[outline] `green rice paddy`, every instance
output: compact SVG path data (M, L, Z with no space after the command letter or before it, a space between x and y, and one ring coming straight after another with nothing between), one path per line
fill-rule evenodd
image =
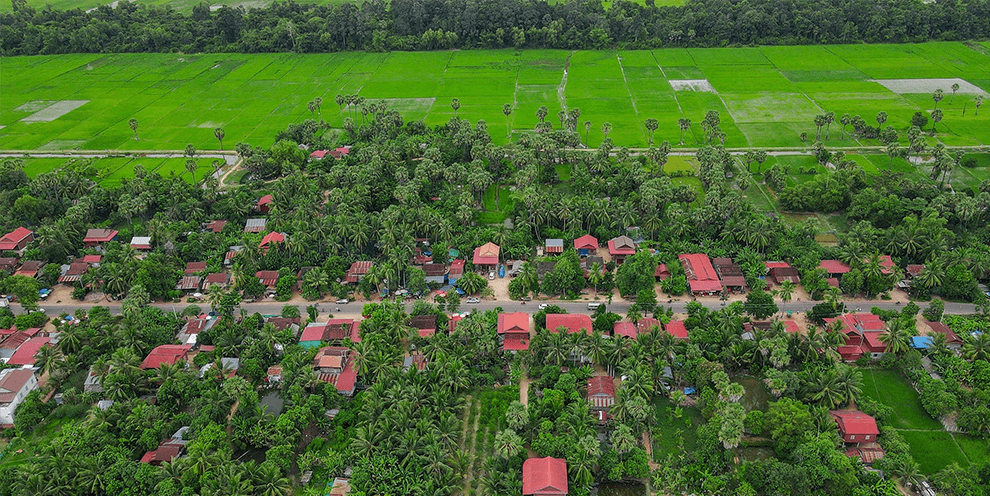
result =
M4 58L4 89L0 101L0 149L13 150L181 150L188 142L203 150L219 148L212 129L224 127L226 149L241 141L263 146L272 144L275 133L289 124L312 116L306 104L317 97L323 98L322 117L336 127L349 115L360 123L361 114L335 105L336 94L357 94L368 99L386 99L408 119L441 125L455 115L449 101L460 99L459 117L486 121L495 142L505 142L507 133L502 104L513 104L508 124L514 138L531 131L537 122L535 111L543 104L551 111L546 120L559 125L556 114L563 106L581 109L580 121L591 121L590 146L597 146L604 137L600 126L608 120L614 128L609 136L619 146L645 147L648 138L641 122L654 117L661 123L654 139L679 143L678 118L690 118L694 126L685 134L685 146L698 146L703 138L700 123L707 110L719 110L727 147L804 147L798 136L803 131L814 137L813 115L824 112L859 114L869 123L880 109L890 114L887 123L905 131L912 113L931 109L930 93L897 94L872 79L960 78L988 91L990 58L961 43L931 43L908 45L861 45L623 51L499 50L371 53L295 54L90 54ZM945 113L937 138L948 145L990 145L990 109L975 116L971 94L959 94L938 104ZM88 102L47 122L23 122L39 108L66 100ZM853 140L837 122L831 125L829 146L877 145L869 140ZM139 140L134 140L127 120L137 118ZM681 80L706 80L708 86L686 85Z

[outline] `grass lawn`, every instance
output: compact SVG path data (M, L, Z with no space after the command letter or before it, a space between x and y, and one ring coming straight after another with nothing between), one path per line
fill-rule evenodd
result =
M662 396L655 400L654 405L657 417L657 424L651 432L653 446L654 460L661 461L669 453L690 452L697 448L697 427L704 423L699 409L694 407L681 408L681 418L675 418L675 407L667 397Z
M512 210L513 203L511 191L506 187L495 185L491 185L485 192L483 196L483 206L486 211L493 212L508 212ZM498 199L498 203L495 202L495 196L496 188L500 189Z
M34 430L27 438L21 440L17 440L9 449L0 460L0 467L15 466L25 463L33 457L35 452L35 448L49 444L56 436L64 426L71 424L81 420L72 418L66 418L45 422ZM16 453L17 450L22 450L22 453Z
M101 150L183 149L188 142L205 151L219 148L212 129L225 127L227 144L246 142L256 146L271 146L276 133L291 123L314 117L306 107L316 96L323 99L320 116L336 129L346 116L361 122L361 114L334 104L336 94L357 94L368 99L385 99L409 121L422 120L429 125L443 124L456 114L450 106L452 97L462 102L456 116L475 122L484 119L496 144L534 129L537 107L548 106L547 120L558 127L557 112L564 106L582 109L581 120L593 123L586 139L593 148L603 141L602 123L612 123L611 137L617 146L646 147L648 136L642 124L648 117L659 120L655 141L680 142L679 118L691 119L693 126L684 137L687 146L700 146L703 136L700 124L706 110L719 110L727 147L807 146L797 138L802 131L814 136L813 115L826 111L873 116L879 109L890 113L888 123L905 136L911 114L929 107L930 95L897 94L871 79L904 78L965 78L990 90L979 69L990 66L990 57L959 43L674 49L629 51L481 50L422 52L299 54L82 54L4 58L4 97L0 103L0 150L66 149ZM941 102L947 113L931 143L990 145L990 112L961 114L961 107L970 97ZM28 0L30 4L90 8L100 0ZM828 146L849 146L858 144L833 124ZM188 11L195 0L138 0ZM217 0L214 4L264 5L269 0ZM52 105L73 107L58 117L46 110ZM709 84L697 87L677 82L686 79L705 79ZM127 124L130 117L139 120L138 141ZM961 177L966 186L983 176L974 172ZM502 104L515 102L508 120L502 113ZM158 164L166 170L181 173L181 165ZM990 158L982 158L978 169L990 169ZM863 165L881 165L868 156ZM570 58L567 78L562 69ZM52 165L39 163L39 171Z
M931 417L923 408L917 393L897 371L889 370L881 370L863 369L863 393L870 398L893 408L894 412L891 422L893 427L900 429L942 430L942 425Z
M969 460L964 454L948 432L942 431L919 431L897 430L908 444L913 458L919 463L922 473L933 474L937 472L953 462L965 467L969 464Z
M982 465L990 461L990 440L982 439L964 434L953 434L953 437L961 450L972 463L978 465Z

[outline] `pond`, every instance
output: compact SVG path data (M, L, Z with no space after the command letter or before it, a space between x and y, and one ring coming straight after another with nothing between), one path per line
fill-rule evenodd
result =
M271 414L276 417L281 413L283 406L283 401L277 390L272 390L264 394L260 399L260 403L262 407L266 412Z
M610 483L601 484L597 486L598 496L646 496L646 489L644 485L637 483L610 482Z
M739 459L740 462L752 462L770 459L774 457L775 453L773 448L764 446L755 446L751 447L739 447L735 449L736 455Z
M738 376L731 381L740 384L744 387L745 392L739 403L744 406L746 411L759 410L766 411L770 396L762 380L752 376Z

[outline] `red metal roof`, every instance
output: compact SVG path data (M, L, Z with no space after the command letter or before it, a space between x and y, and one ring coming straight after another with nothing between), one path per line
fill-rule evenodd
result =
M892 270L896 265L889 255L881 255L880 258L880 266L882 267L881 272L884 274L890 274L894 271Z
M765 265L767 269L782 268L791 267L787 262L777 261L766 261Z
M913 277L917 276L924 270L925 266L922 264L909 264L906 268L906 273Z
M315 150L317 151L313 151L310 155L310 158L323 159L329 152L329 150Z
M864 352L879 353L886 351L886 344L880 340L881 332L863 332L864 342L862 347Z
M450 268L448 272L449 277L459 278L463 273L466 261L462 259L456 259L451 261Z
M500 246L490 242L478 247L474 250L473 263L475 265L497 265L500 251Z
M506 334L503 343L503 350L508 351L514 351L529 350L529 336L521 334L513 334Z
M925 322L933 332L947 335L946 336L946 342L950 344L959 344L963 342L960 337L945 324L940 322L932 322L925 319Z
M796 322L792 320L787 320L783 323L785 324L785 328L788 333L800 333L800 328Z
M527 337L530 331L529 322L529 314L522 312L517 312L513 313L499 313L497 319L497 330L498 334L515 333L524 333Z
M874 418L858 410L834 410L829 412L835 419L839 427L840 434L844 437L847 435L878 435L879 433L876 422Z
M52 338L46 337L34 337L29 339L21 345L7 361L7 365L34 365L35 361L35 356L42 347L49 344Z
M140 368L145 369L157 369L163 364L168 363L173 365L184 359L186 355L191 349L192 345L161 345L152 350L142 363Z
M159 464L170 461L178 456L184 448L184 445L175 443L163 443L154 450L145 453L140 460L140 463Z
M205 271L207 268L207 262L187 262L184 270L185 274L190 275L199 272Z
M654 318L643 318L636 323L640 333L650 332L654 332L654 327L656 331L663 329L659 320Z
M592 321L589 315L583 314L546 314L546 328L551 332L557 332L560 327L566 328L569 334L583 332L590 335L592 328Z
M818 267L823 268L830 274L843 274L848 272L852 269L849 265L839 260L822 260Z
M212 273L207 275L204 281L205 285L218 284L225 284L229 283L229 275L225 273Z
M277 283L279 275L277 271L258 271L256 274L262 284L263 285L269 288L273 288Z
M284 234L276 232L272 232L264 236L264 237L259 244L259 247L265 248L270 244L284 242L285 238Z
M102 259L102 255L85 255L82 257L82 261L86 263L91 264L100 263Z
M355 283L359 281L361 277L365 275L373 264L371 261L355 261L348 270L346 276L346 282L351 283Z
M24 227L19 227L0 238L0 250L19 250L18 245L34 233L32 231Z
M12 403L17 394L30 379L34 372L32 369L18 369L7 372L0 381L0 404Z
M688 340L688 331L683 321L676 320L672 320L664 326L666 332L671 335L679 339Z
M667 279L671 277L670 271L665 264L658 264L655 269L654 276L662 279Z
M593 250L597 250L599 246L598 241L594 236L588 234L578 238L574 240L574 246L576 250L584 249Z
M216 233L220 233L228 222L227 220L212 220L204 225L204 229Z
M178 290L185 291L198 290L199 289L202 278L199 276L188 275L181 278L176 285L175 289Z
M84 243L101 243L108 242L118 235L118 231L110 229L88 229L84 238Z
M566 460L547 457L545 458L529 458L524 462L522 471L523 485L522 495L559 495L563 496L568 493L567 472Z
M627 236L619 236L608 241L607 244L610 255L631 255L635 254L636 248L636 244Z
M706 254L682 254L678 257L681 262L687 276L690 288L692 292L718 292L722 290L722 284L709 258Z
M609 376L594 376L588 379L587 389L589 397L602 395L614 398L615 395L614 382L613 378Z
M617 336L622 336L634 339L638 338L637 337L637 330L636 325L631 322L616 322L613 327L613 334Z
M271 204L273 201L273 195L269 194L267 194L263 196L258 200L257 205L259 207Z

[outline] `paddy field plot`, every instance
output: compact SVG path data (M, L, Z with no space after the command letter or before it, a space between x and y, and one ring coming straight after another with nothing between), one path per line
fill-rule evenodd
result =
M534 131L539 106L548 107L547 121L559 128L558 110L580 108L578 131L589 146L597 147L604 138L602 123L611 123L610 137L617 146L646 147L649 137L642 123L650 117L660 121L654 140L680 142L679 118L691 119L691 127L684 132L685 148L703 145L702 119L708 110L718 110L728 147L806 147L799 134L815 136L814 115L835 112L827 146L877 145L875 141L854 139L837 120L846 113L872 123L878 111L888 112L887 123L904 133L914 112L932 110L931 87L944 85L945 98L937 106L945 113L936 139L950 145L990 145L990 107L976 115L974 94L990 90L990 57L961 43L928 43L911 45L861 45L620 51L500 50L371 53L291 54L90 54L4 58L0 97L0 150L180 150L190 143L203 151L219 148L212 129L224 127L226 148L242 141L261 146L272 145L276 133L295 121L320 117L339 129L347 116L361 124L361 112L334 103L337 93L386 100L406 118L440 126L453 117L485 121L496 144ZM306 103L322 97L321 109L311 113ZM138 119L137 140L127 122ZM501 111L506 102L513 108L508 119ZM458 98L461 106L456 112L449 103ZM960 83L960 90L951 95L951 84Z

